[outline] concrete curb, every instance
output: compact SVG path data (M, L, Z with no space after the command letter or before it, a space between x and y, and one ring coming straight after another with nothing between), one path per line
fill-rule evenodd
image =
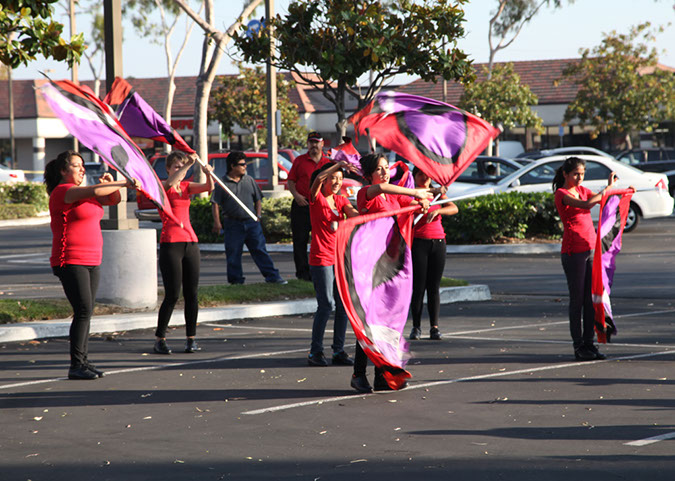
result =
M300 299L292 301L271 302L252 305L234 305L216 308L202 308L199 313L199 323L289 315L310 314L316 311L316 299ZM71 319L41 321L13 324L0 326L0 343L27 341L38 339L68 336ZM105 333L155 328L157 321L157 311L102 316L94 316L91 321L91 333ZM487 285L472 285L474 286L441 288L440 292L442 304L466 301L483 301L492 299ZM184 326L183 310L175 310L169 326Z

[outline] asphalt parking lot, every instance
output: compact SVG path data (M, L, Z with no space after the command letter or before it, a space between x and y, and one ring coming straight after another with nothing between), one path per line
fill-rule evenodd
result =
M597 480L671 480L675 472L672 363L675 358L672 306L667 299L615 300L619 333L613 344L602 348L609 360L586 363L573 362L564 302L554 296L496 296L489 302L455 304L442 306L443 341L414 341L409 369L413 376L408 388L397 392L356 395L349 387L350 367L311 368L305 364L311 329L311 316L281 317L237 322L200 324L199 335L204 349L196 354L152 355L152 330L94 336L90 344L90 358L109 375L97 381L66 381L67 339L0 345L0 425L3 480L76 480L363 479L558 480L582 477ZM176 352L182 345L182 328L171 331L169 342Z

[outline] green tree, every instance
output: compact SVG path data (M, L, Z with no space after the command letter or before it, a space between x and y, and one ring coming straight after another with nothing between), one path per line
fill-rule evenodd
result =
M245 0L243 9L233 24L224 32L215 29L215 13L213 0L204 0L204 18L190 8L189 4L184 0L174 0L205 33L203 44L199 73L196 84L194 118L194 147L200 157L206 159L208 154L207 143L208 103L214 78L225 47L231 39L233 34L263 0ZM195 176L198 181L203 177L201 171L197 170Z
M581 61L569 65L563 72L563 77L571 80L579 87L576 97L568 106L565 115L566 122L577 118L581 124L593 127L592 135L596 136L603 132L613 132L625 135L627 147L631 149L630 131L650 131L662 121L672 120L675 115L675 75L671 72L658 68L658 57L656 49L649 46L655 39L655 33L648 22L634 27L627 33L612 32L604 35L601 44L591 49L581 49Z
M171 0L126 0L123 6L122 13L131 19L132 23L139 34L149 39L153 43L163 46L165 56L167 72L167 94L164 101L163 116L170 125L172 109L176 87L175 78L180 60L185 50L195 24L183 11L180 6ZM185 27L180 47L174 56L171 44L171 39L181 18L185 18ZM153 22L150 13L156 11L159 15L159 21ZM201 1L198 14L201 14L205 3ZM164 148L168 151L172 148L167 144Z
M252 135L254 147L256 151L266 144L266 119L267 115L266 82L265 74L261 67L251 68L245 68L239 65L240 75L220 77L220 84L211 97L211 113L210 118L221 123L224 135L233 135L235 123ZM277 108L281 112L282 128L278 138L280 145L294 144L305 141L307 133L306 129L299 125L297 106L289 100L288 94L294 83L287 80L280 74L277 78Z
M63 25L52 20L53 10L52 6L59 0L4 0L0 5L0 62L13 68L17 67L21 64L27 65L31 61L35 60L37 54L59 61L65 61L71 66L75 63L79 63L80 57L85 49L83 35L79 34L72 36L69 42L62 38Z
M506 128L512 128L516 126L532 127L538 130L542 129L542 120L530 106L538 104L538 98L527 85L520 83L520 77L513 69L512 63L498 65L493 69L492 76L488 78L488 68L484 67L485 80L475 82L466 86L459 104L466 110L476 114L494 125L500 125ZM497 142L497 155L499 154Z
M394 2L341 0L296 0L289 4L287 16L276 16L256 35L246 35L246 29L241 29L232 38L246 61L254 63L266 62L270 47L270 30L277 46L275 58L270 61L278 68L295 73L298 82L314 86L335 106L338 118L336 129L339 135L344 135L347 127L345 97L349 93L357 99L359 108L365 106L389 79L398 74L419 75L423 80L436 82L440 78L451 80L472 80L473 68L465 53L456 47L455 41L464 35L464 13L461 7L466 0L452 2L448 0L424 1L399 0ZM364 93L357 86L359 77L373 71L372 80Z

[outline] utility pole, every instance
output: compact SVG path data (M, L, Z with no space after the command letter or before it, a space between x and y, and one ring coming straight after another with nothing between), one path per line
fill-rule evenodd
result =
M267 150L269 159L272 165L272 189L275 190L278 185L278 170L277 159L278 153L276 121L277 109L277 84L276 67L271 63L275 53L275 44L271 22L274 16L274 0L265 0L265 12L270 42L270 50L266 68L267 96Z
M76 34L75 2L75 0L69 0L69 7L70 29L71 37ZM78 84L78 64L74 61L71 70L71 78L73 83ZM77 138L73 136L73 151L79 151L79 142Z
M8 70L8 79L9 113L9 124L10 144L11 166L12 170L17 168L16 147L15 133L14 116L13 88L12 67L9 65Z

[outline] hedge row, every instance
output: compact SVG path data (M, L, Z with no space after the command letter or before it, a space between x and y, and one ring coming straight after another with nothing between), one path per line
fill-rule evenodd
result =
M268 243L286 242L291 243L290 212L292 197L282 197L280 198L264 198L262 204L262 225L264 234ZM208 198L206 199L194 199L191 204L190 212L191 222L197 236L202 243L218 243L223 241L222 235L212 232L212 222L211 203Z
M0 183L0 219L13 219L25 217L30 217L48 209L48 198L44 184L27 182L19 182L15 183Z
M523 193L514 192L479 197L456 202L460 212L454 216L444 216L443 221L447 242L451 244L471 244L494 243L507 238L521 239L535 237L558 239L562 234L562 226L555 207L552 194L544 193ZM262 224L267 243L291 242L290 212L291 197L264 198L262 208ZM197 199L192 201L191 212L191 222L200 242L207 243L222 242L222 236L212 232L212 219L209 199Z

